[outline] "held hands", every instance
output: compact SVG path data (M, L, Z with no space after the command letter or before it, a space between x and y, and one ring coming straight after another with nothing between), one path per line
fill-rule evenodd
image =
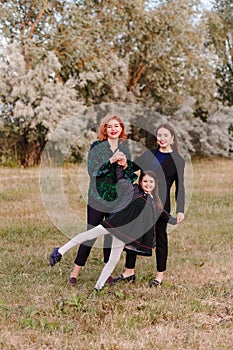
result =
M125 169L127 166L127 159L124 153L118 150L117 150L110 159L110 163L113 164L111 163L116 163L116 162L120 165Z
M128 166L126 157L125 157L121 159L120 158L117 162L119 166L120 165L123 167L124 171L127 167Z

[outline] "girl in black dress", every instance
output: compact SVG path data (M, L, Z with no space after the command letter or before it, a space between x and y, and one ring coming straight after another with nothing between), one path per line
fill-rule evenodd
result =
M134 254L140 254L150 256L154 245L155 229L155 224L159 216L163 220L175 225L178 221L165 211L162 210L162 204L158 195L158 183L155 174L150 171L146 171L140 175L139 184L131 185L130 182L123 178L123 174L122 167L118 165L117 170L118 187L119 195L121 199L114 209L114 213L95 227L85 232L79 234L72 239L61 248L54 248L50 256L50 265L52 266L61 260L62 257L67 251L88 239L94 239L101 236L110 234L112 237L112 244L111 253L108 261L104 267L96 284L95 289L99 290L103 288L106 281L111 274L118 262L124 248L131 251Z

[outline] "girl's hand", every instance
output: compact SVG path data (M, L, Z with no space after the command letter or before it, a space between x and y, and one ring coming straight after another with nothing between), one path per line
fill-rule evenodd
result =
M185 218L184 213L178 212L177 215L177 224L182 222L184 219Z
M128 166L126 157L123 158L117 161L118 165L121 165L123 167L124 171L127 167Z

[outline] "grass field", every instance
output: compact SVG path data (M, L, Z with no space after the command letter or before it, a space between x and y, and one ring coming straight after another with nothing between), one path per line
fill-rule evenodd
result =
M50 221L42 203L39 182L39 169L18 169L0 168L0 192L1 276L0 313L0 350L40 350L44 349L59 350L114 350L193 349L220 350L233 348L233 210L233 162L229 160L216 159L214 160L202 160L193 162L194 176L194 183L192 199L184 223L171 232L169 239L169 259L165 281L162 287L152 289L148 288L148 282L155 274L155 258L139 258L137 262L136 275L137 279L135 284L117 284L111 291L105 290L97 295L93 291L93 287L103 265L101 249L94 248L85 267L80 274L77 286L73 289L68 282L76 250L69 252L60 263L51 269L48 262L49 253L53 247L65 243L67 239ZM77 167L65 168L66 177L65 192L69 194L69 206L85 218L85 202L75 194ZM124 254L114 273L116 275L124 270Z

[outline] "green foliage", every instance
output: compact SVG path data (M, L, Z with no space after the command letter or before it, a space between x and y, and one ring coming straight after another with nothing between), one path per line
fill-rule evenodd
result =
M61 119L78 113L82 107L82 103L77 101L76 97L76 92L73 86L72 80L68 80L65 84L59 80L58 75L60 65L55 55L50 52L45 60L37 65L34 69L27 70L24 58L20 53L17 45L10 45L3 50L1 57L2 68L0 73L1 79L0 86L1 104L0 115L2 119L1 130L5 147L2 151L3 156L6 150L10 153L6 158L13 157L22 165L27 166L33 165L39 163L44 146L48 138L48 130L50 133L54 130ZM81 129L86 127L88 120L84 119L78 123L82 123Z
M38 310L35 304L32 304L27 307L26 307L20 320L19 321L19 328L22 329L26 329L39 330L47 332L52 332L57 329L59 328L59 326L58 322L54 322L48 321L44 315L42 314L48 314L42 310Z
M58 19L64 6L67 1L61 0L50 1L46 0L34 0L27 2L20 0L14 1L2 1L1 6L2 17L1 20L1 25L4 37L7 43L11 44L15 42L19 43L20 51L23 56L24 56L27 68L34 68L37 63L41 62L47 54L47 52L51 47L51 43L53 39L54 29L59 21Z
M210 40L214 45L216 52L218 56L218 62L216 72L217 85L219 94L219 98L224 104L233 105L233 45L232 41L233 35L233 6L231 0L217 0L213 1L213 9L208 16L208 28L209 32Z
M11 2L3 8L9 14L9 6L15 14L19 13L21 32L14 29L13 37L20 39L21 53L25 56L26 67L33 67L47 56L49 51L54 51L61 65L60 76L66 82L70 76L77 78L76 88L79 95L88 104L117 100L132 102L142 102L146 104L159 103L164 112L170 112L177 108L190 94L198 99L200 103L210 99L213 94L214 85L212 77L212 68L206 58L209 54L209 50L205 46L205 27L193 19L197 16L197 8L192 0L162 1L148 8L148 2L140 0L127 2L114 0L110 2L102 1L95 2L57 1L43 3L34 1L27 5L23 3L10 7ZM14 18L8 18L9 22L3 22L6 38L10 37L8 30L8 23L14 24Z
M150 1L138 0L89 1L63 0L25 2L20 0L14 1L2 1L0 7L2 15L1 27L4 40L0 51L0 134L3 146L0 152L1 164L30 166L38 164L47 141L51 142L51 148L59 147L60 154L74 162L81 161L94 134L88 131L104 112L85 115L86 107L90 108L103 103L119 103L136 105L142 108L151 108L179 126L188 139L188 148L195 153L211 155L216 143L208 145L211 116L211 102L218 96L222 102L232 104L232 40L231 1L217 1L215 9L209 12L208 22L200 17L199 1L189 0ZM186 115L177 116L190 99L194 102L189 109L190 113L186 121ZM199 128L204 127L203 137L198 139L199 131L194 130L197 122ZM229 125L224 115L222 128L224 136ZM136 118L130 113L127 117L127 121ZM138 116L142 125L146 117ZM229 138L223 153L227 154ZM86 140L78 139L85 134ZM208 111L205 115L199 111ZM70 141L71 147L66 147ZM150 140L146 139L147 146Z

